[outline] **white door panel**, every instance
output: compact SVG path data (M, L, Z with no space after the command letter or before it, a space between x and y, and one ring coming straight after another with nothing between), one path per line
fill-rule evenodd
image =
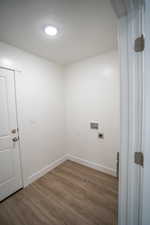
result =
M9 180L13 177L14 177L13 172L14 168L13 170L13 152L11 150L7 150L5 151L1 151L0 154L0 172L1 170L0 177L0 183L1 185ZM3 163L4 161L5 163L5 164Z
M0 105L1 103L0 112L0 118L1 116L0 120L1 124L0 125L0 136L5 135L7 134L9 129L9 125L8 120L9 122L8 107L8 101L7 88L7 84L6 77L0 76Z
M2 69L0 69L0 201L2 200L8 196L22 187L21 172L20 164L19 149L18 141L14 142L13 139L14 137L18 137L17 128L17 121L15 92L14 73L13 71ZM11 131L15 129L15 133Z
M12 147L13 144L12 141L9 136L3 136L5 137L0 137L0 151L4 151L2 150L7 149L13 148Z

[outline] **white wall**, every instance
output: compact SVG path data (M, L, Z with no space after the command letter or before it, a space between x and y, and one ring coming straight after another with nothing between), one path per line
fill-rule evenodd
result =
M120 120L120 108L119 104L120 100L119 81L119 65L118 56L116 51L112 51L92 58L87 59L71 65L65 68L65 84L66 106L66 144L68 153L83 160L87 160L104 169L111 174L115 174L116 164L116 154L119 150L120 128L119 122ZM98 121L100 127L99 132L104 133L104 139L98 139L98 131L90 129L90 121Z
M24 165L24 175L26 183L30 182L30 178L34 179L34 175L39 171L44 168L45 168L52 162L63 156L65 154L64 143L64 102L63 83L62 68L54 63L47 61L43 59L27 53L18 49L0 42L0 64L8 64L14 66L18 68L22 71L22 75L17 75L17 81L19 100L19 109L21 113L22 120L21 125L21 149L23 157Z
M6 44L0 42L0 65L5 64L19 69L23 72L16 76L18 102L21 140L21 149L23 161L25 185L30 183L50 167L48 166L62 157L67 153L85 160L87 160L98 165L106 167L106 171L114 174L116 165L115 163L116 157L116 152L119 151L119 84L118 61L118 56L116 52L111 52L73 64L64 68L54 63L45 60ZM100 127L100 132L104 132L104 140L97 138L98 132L90 129L90 121L99 121Z

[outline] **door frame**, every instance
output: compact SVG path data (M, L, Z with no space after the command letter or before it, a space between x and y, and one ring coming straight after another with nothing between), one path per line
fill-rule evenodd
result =
M20 114L21 116L21 113L19 105L20 105L19 96L17 85L17 78L20 77L21 73L22 73L21 70L17 69L17 68L4 65L1 62L0 65L0 69L12 71L14 74L14 81L15 87L14 85L15 97L15 104L17 120L18 133L19 137L18 143L19 155L20 164L21 180L21 188L25 187L25 182L24 169L25 167L24 168L24 163L22 151L21 132L21 122L22 120Z
M144 98L143 111L143 140L144 160L143 182L142 202L142 225L149 225L150 221L150 215L149 211L150 207L150 172L149 174L150 168L150 120L150 116L149 118L150 112L150 87L149 89L150 83L149 61L150 57L150 25L149 27L150 16L149 11L150 13L150 2L149 0L145 0L145 5L144 24L145 42L144 64L144 95L143 100Z
M123 17L122 19L121 17L118 25L119 31L119 48L120 70L120 135L120 146L119 167L119 186L118 215L118 225L127 225L127 205L128 193L127 189L128 179L128 153L129 137L128 133L129 129L128 119L129 121L129 100L128 91L129 87L128 74L128 53L127 48L128 50L127 33L127 17Z
M120 63L120 70L121 77L120 75L121 82L120 80L121 108L121 140L120 163L119 186L119 202L118 225L141 225L141 219L142 215L141 204L142 178L143 168L142 168L134 163L134 153L142 151L143 125L143 72L143 53L140 52L138 53L134 51L134 43L135 39L141 35L142 30L143 26L144 8L140 8L136 9L132 8L128 15L124 16L119 19L119 41Z

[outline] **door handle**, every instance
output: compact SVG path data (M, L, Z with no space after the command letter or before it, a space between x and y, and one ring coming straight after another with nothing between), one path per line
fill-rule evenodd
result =
M14 137L12 140L13 142L17 142L19 139L19 137L17 138L18 137Z

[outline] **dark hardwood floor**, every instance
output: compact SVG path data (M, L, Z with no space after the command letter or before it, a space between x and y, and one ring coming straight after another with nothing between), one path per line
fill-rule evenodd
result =
M0 225L112 225L116 224L117 200L117 179L105 174L70 161L67 161L62 164L26 188L18 192L1 203L0 204Z

